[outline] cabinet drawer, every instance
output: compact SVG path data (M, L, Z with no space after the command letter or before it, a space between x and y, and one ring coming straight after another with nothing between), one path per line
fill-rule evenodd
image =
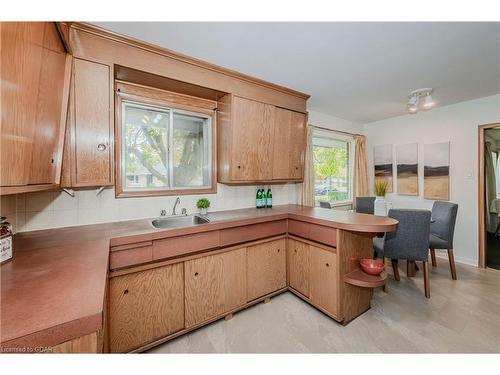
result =
M193 252L205 250L219 247L219 231L210 231L212 232L207 232L175 237L153 241L153 259L155 260L179 256Z
M256 240L263 238L270 237L286 233L287 229L286 220L279 220L270 222L255 224L232 228L225 229L220 231L220 242L221 246L224 246Z
M134 244L115 247L116 248L111 248L110 259L110 269L114 269L121 268L138 264L149 262L153 260L152 253L153 250L152 241L147 242Z
M337 229L321 225L303 222L295 220L288 220L288 233L294 235L327 245L329 246L336 247L336 239Z

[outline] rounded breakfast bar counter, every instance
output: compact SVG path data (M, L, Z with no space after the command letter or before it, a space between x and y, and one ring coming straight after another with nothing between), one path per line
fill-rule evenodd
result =
M21 233L14 235L14 259L1 267L1 293L2 319L1 346L5 348L35 346L51 346L101 331L103 327L110 246L117 246L144 241L151 241L190 234L207 232L280 221L293 221L315 224L319 227L332 229L336 234L336 250L342 260L342 274L351 270L354 264L347 265L348 260L358 256L353 252L349 249L361 240L365 251L373 233L394 231L398 222L389 218L293 205L284 205L266 209L245 209L208 213L211 223L172 229L154 229L150 219L134 220ZM347 316L348 321L354 317Z

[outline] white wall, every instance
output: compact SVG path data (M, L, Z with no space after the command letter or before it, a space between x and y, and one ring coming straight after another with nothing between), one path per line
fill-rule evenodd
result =
M176 196L162 197L114 198L114 188L107 188L100 195L96 196L97 189L76 191L76 196L72 197L62 191L29 193L2 197L0 209L2 216L8 216L8 221L13 224L16 232L80 225L154 217L159 216L160 210L165 209L170 215ZM182 208L186 208L189 213L194 213L198 211L195 204L199 198L206 197L210 200L211 206L209 210L217 211L251 207L255 207L256 186L246 186L234 187L218 184L217 194L195 195L188 195L180 196L181 202L177 209L178 214ZM289 188L294 190L293 183L289 185L273 185L272 188L274 205L288 204L290 195Z
M308 110L309 112L308 123L312 125L327 128L332 130L336 130L341 131L352 133L358 133L362 134L364 129L362 125L330 115L329 115L312 110Z
M383 144L401 144L419 142L419 197L402 196L395 193L388 194L387 199L392 202L395 208L431 208L433 201L423 199L423 144L450 141L450 201L459 203L458 216L455 232L454 250L457 261L477 265L478 256L477 169L477 159L478 125L495 122L500 122L500 95L496 95L443 107L439 107L427 112L421 112L415 115L407 115L388 119L364 125L364 131L367 136L367 146L370 186L373 186L373 146ZM398 183L394 177L394 192Z

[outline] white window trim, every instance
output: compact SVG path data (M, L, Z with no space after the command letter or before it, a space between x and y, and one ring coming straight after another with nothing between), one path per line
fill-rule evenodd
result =
M121 165L121 181L123 193L146 192L159 192L201 190L207 190L212 188L212 175L213 171L212 166L213 155L211 150L213 150L212 143L212 116L203 113L183 110L174 107L143 103L133 100L126 100L121 101L121 124L120 122L122 140L120 140L122 146L120 151ZM124 162L126 150L125 114L127 105L131 105L139 108L150 109L154 109L166 113L168 112L169 117L168 134L168 145L167 150L168 164L167 168L168 176L168 186L164 187L146 188L134 188L126 187L126 163ZM207 170L208 174L208 185L195 186L191 187L173 187L173 132L174 128L173 119L174 113L190 115L202 118L207 120L207 142L204 146L209 150L207 164L202 166L203 170Z
M343 134L339 133L334 130L318 129L313 127L313 141L315 137L332 139L333 140L344 141L348 143L348 161L349 193L350 199L339 201L331 201L330 203L332 207L336 207L352 205L354 204L353 189L353 185L354 177L353 179L354 168L355 146L355 139L353 135ZM313 145L314 147L314 140Z

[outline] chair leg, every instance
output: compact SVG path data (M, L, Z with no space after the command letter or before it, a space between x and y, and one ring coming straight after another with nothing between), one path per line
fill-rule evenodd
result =
M457 280L456 269L454 258L454 256L453 249L448 249L448 255L450 267L452 278L453 280Z
M437 265L435 251L435 249L430 249L431 259L433 268L434 267L438 266Z
M429 272L428 263L429 262L425 261L423 263L424 282L425 297L428 298L430 298L430 283Z
M414 261L407 260L407 277L415 277L416 271L416 265Z
M396 259L391 259L392 266L395 280L398 281L400 281L399 269L398 268L398 260Z

